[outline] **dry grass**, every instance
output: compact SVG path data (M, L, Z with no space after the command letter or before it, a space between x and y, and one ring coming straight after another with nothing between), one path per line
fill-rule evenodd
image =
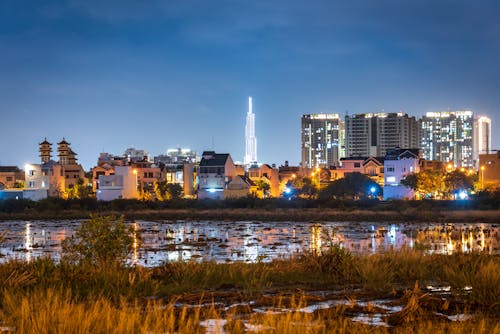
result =
M199 322L204 319L226 319L229 333L243 333L253 324L263 333L462 333L500 333L500 291L500 257L479 254L429 255L416 251L391 252L377 255L354 255L333 247L328 253L305 255L294 259L274 261L270 263L232 263L228 264L184 262L169 263L155 268L104 268L55 263L49 259L39 259L31 262L11 261L0 265L0 326L15 327L15 333L192 333L205 332ZM313 294L307 295L309 290L345 291L337 298L349 298L354 306L357 298L400 298L405 307L388 318L393 328L373 327L348 320L352 312L376 313L377 309L372 305L361 310L348 306L308 313L300 312L300 308L318 300ZM238 307L226 311L217 303L232 304L250 301L265 306L290 309L282 314L253 312L253 307ZM475 314L474 320L456 324L434 315L449 310L458 313L465 312ZM448 295L434 297L414 288L417 281L422 288L428 284L452 287ZM212 304L212 307L192 308L178 306L183 305Z
M199 322L206 319L225 319L227 322L224 328L228 333L247 333L251 332L291 334L316 333L431 333L435 334L448 333L454 334L465 333L499 333L500 325L497 319L485 318L468 322L452 323L423 317L424 313L419 304L419 297L415 294L410 297L407 305L400 314L389 320L395 327L376 327L354 322L344 315L342 308L331 309L326 312L303 313L298 310L302 305L299 298L291 311L277 314L272 312L254 313L244 316L235 312L224 313L214 307L200 308L176 307L173 301L168 303L152 302L145 304L125 302L115 304L103 298L90 298L84 301L75 301L70 292L49 290L23 295L5 291L0 316L2 326L11 328L16 333L177 333L205 333L205 329Z

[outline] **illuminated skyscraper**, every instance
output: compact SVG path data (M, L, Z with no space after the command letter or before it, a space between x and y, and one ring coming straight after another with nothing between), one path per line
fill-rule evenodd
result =
M249 166L257 163L257 140L255 136L255 115L252 109L252 97L249 97L249 108L246 119L245 134L245 153L244 162L245 166Z
M357 114L350 116L346 116L345 122L346 138L346 153L347 157L373 157L384 156L387 150L398 147L403 148L420 148L419 125L415 117L411 117L402 112L396 113L373 113Z
M474 167L478 167L479 158L479 154L489 154L491 150L491 119L485 116L481 116L474 120L474 136L473 145Z
M302 136L301 144L302 156L302 166L311 168L316 167L327 167L339 165L339 159L344 156L343 152L344 142L344 129L342 120L338 114L308 114L302 116L301 120Z
M421 119L421 142L423 158L427 160L437 160L445 162L451 162L456 167L473 167L473 111L442 111L440 112L429 112Z

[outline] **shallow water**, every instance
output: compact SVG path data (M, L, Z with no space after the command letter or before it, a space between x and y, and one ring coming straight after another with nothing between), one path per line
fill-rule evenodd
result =
M254 262L294 256L306 250L320 252L332 244L338 245L354 253L370 254L405 248L418 248L430 253L451 254L457 252L484 252L490 254L500 254L499 243L500 225L492 224L454 224L410 223L406 224L355 222L327 222L323 223L297 222L265 222L243 221L230 222L216 221L167 221L161 222L137 221L133 223L143 233L144 247L135 250L132 262L147 266L154 266L164 262L186 260L227 262L232 261ZM34 258L47 255L59 260L62 239L74 236L74 231L83 221L10 221L0 222L0 233L7 230L7 235L0 248L1 260L15 257L29 261Z

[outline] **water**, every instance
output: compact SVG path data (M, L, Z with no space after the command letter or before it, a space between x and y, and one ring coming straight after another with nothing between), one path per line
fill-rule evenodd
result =
M338 245L354 253L371 254L405 248L419 248L429 253L450 254L457 252L482 252L490 254L500 254L499 243L500 226L493 224L462 224L406 223L330 222L320 223L300 222L265 222L243 221L230 222L216 221L167 221L161 222L135 221L134 226L143 232L144 246L134 251L132 262L147 266L154 266L169 261L183 261L187 260L227 262L232 261L254 262L294 256L306 250L320 252L332 244ZM48 255L56 260L60 259L61 241L74 235L74 231L83 221L10 221L0 222L0 232L9 231L0 247L0 252L3 256L0 261L10 258L19 258L29 261L34 258Z

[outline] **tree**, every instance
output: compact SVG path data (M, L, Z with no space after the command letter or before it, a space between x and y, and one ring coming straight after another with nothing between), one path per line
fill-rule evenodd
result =
M257 180L255 183L257 187L258 190L261 191L262 195L262 199L263 198L267 197L267 195L270 189L270 184L263 180Z
M358 199L362 197L367 197L372 195L371 188L376 188L375 194L380 194L380 189L379 185L367 176L357 172L347 174L342 178L334 181L321 190L319 197L324 200L334 198L343 198Z
M16 181L13 186L13 188L20 189L24 189L25 187L25 182L23 181Z
M125 264L131 253L141 245L142 241L141 234L131 225L127 226L124 222L123 217L91 215L90 220L83 222L81 226L75 231L75 238L68 238L63 241L62 246L62 250L63 260L73 263L78 263L87 264L95 266L120 266Z
M308 177L304 177L303 179L302 177L302 185L300 189L299 190L300 194L310 199L314 197L317 194L318 190L317 186L313 181L312 179Z
M183 192L182 186L178 184L174 183L168 183L165 181L155 181L154 185L154 189L156 196L157 199L161 201L175 199L177 199L181 197Z
M445 188L448 196L452 196L457 191L469 191L474 189L474 184L477 179L477 175L469 175L459 170L454 170L448 173L444 179Z
M445 192L445 187L444 182L445 176L444 172L440 171L429 170L425 170L418 173L412 173L407 175L405 179L401 180L401 184L406 186L416 191L419 196L426 198L426 197L439 198L443 196Z
M92 194L92 190L91 186L87 185L84 184L84 180L80 178L79 177L76 184L72 185L69 186L65 191L65 197L69 199L78 199L89 198Z

